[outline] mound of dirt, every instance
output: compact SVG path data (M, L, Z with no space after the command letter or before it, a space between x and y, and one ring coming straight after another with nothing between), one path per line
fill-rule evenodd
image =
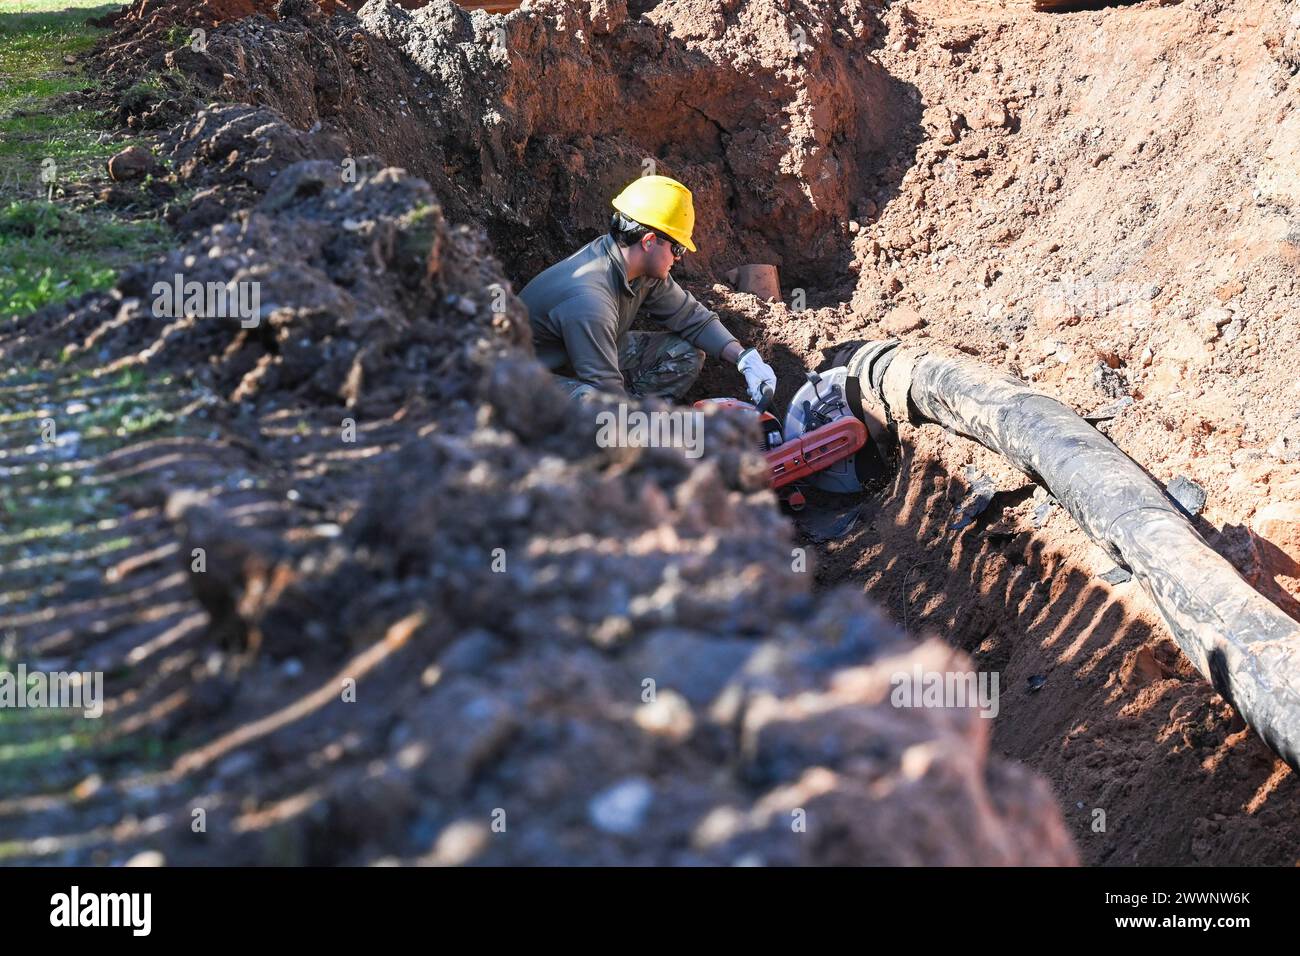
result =
M118 26L126 24L152 24L155 29L192 24L214 26L227 21L272 11L276 0L137 0L114 13L108 22Z
M1069 863L1074 857L1045 790L1019 769L987 756L988 723L974 711L898 710L889 701L894 674L965 667L965 659L936 642L917 649L847 591L810 603L806 575L792 571L788 525L769 507L748 427L710 415L707 459L695 467L675 449L601 449L536 364L501 363L487 388L489 415L469 434L434 431L380 469L357 515L334 541L306 548L254 546L222 515L183 497L172 505L184 532L182 550L241 557L224 593L204 574L191 575L218 628L233 614L257 647L259 667L241 677L231 710L256 707L282 660L340 663L378 647L400 657L405 681L385 686L386 707L350 718L346 702L325 716L364 730L371 779L361 784L342 769L325 781L292 766L285 755L316 740L320 730L282 736L257 799L269 805L311 782L327 791L331 820L350 822L320 834L319 850L349 862L347 828L376 815L375 790L397 815L366 834L387 852L403 854L404 825L439 834L423 858L430 862L648 864ZM181 766L199 777L230 755L220 742ZM239 859L264 859L280 832L259 843L234 837Z
M318 129L303 132L288 125L275 113L264 108L239 105L215 105L175 128L168 137L167 156L175 168L175 180L191 191L184 202L173 203L164 210L164 218L182 232L191 232L219 223L238 210L257 203L274 184L279 197L320 190L326 185L340 185L382 165L379 161L363 157L359 167L355 160L345 166L349 149L337 136ZM294 163L309 163L293 175L276 180ZM274 196L267 201L273 207L282 201Z
M310 404L343 405L370 414L415 398L432 402L463 393L472 367L482 368L506 347L531 348L526 311L509 290L481 236L472 230L448 228L430 186L397 169L362 172L357 184L341 189L339 163L297 157L321 152L317 144L262 111L236 107L202 113L187 130L182 177L238 179L254 187L270 187L255 206L165 258L125 274L112 294L97 296L70 315L56 307L34 317L13 347L52 348L63 342L66 357L82 353L184 369L229 401L238 403L299 396Z
M206 31L225 23L260 14L273 15L277 0L136 0L131 4L118 9L93 23L113 28L113 34L106 47L112 54L102 59L107 74L111 76L120 68L129 67L137 60L201 39Z

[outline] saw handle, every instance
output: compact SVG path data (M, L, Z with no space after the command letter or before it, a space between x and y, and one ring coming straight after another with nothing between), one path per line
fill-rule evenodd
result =
M774 398L774 390L769 386L765 385L762 390L762 395L760 399L756 404L756 409L760 414L767 411L771 408Z

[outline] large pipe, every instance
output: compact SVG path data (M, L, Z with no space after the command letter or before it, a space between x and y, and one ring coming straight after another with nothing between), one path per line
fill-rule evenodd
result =
M1092 539L1130 570L1157 607L1185 655L1277 754L1300 773L1300 625L1256 590L1202 538L1154 480L1104 436L1062 403L1031 389L1021 381L961 355L902 348L893 340L867 344L855 352L847 368L868 395L874 391L893 421L932 422L983 444L1047 487Z

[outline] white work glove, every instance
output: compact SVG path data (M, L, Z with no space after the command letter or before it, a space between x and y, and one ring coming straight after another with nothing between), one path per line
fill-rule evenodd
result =
M752 402L757 405L762 401L765 391L775 392L776 378L774 371L762 358L752 346L742 352L737 362L737 368L744 375Z

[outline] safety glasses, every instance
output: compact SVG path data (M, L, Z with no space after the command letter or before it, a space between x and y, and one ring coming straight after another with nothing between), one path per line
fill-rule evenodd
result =
M686 247L682 244L674 241L664 235L656 234L656 239L661 242L669 243L674 258L680 258L687 252Z

